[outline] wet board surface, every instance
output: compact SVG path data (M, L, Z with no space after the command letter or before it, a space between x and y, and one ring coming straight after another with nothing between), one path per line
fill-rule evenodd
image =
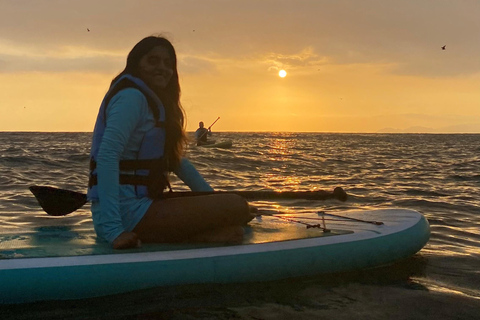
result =
M29 258L95 255L167 251L208 248L230 246L226 244L209 244L205 243L187 244L143 244L141 248L125 250L114 250L107 242L98 241L94 229L89 229L64 226L46 226L20 232L5 233L0 235L0 259L14 259ZM254 219L248 226L244 227L245 233L243 244L244 245L303 239L315 237L325 237L353 233L351 230L330 230L326 233L318 228L307 228L307 226L273 217L266 216Z

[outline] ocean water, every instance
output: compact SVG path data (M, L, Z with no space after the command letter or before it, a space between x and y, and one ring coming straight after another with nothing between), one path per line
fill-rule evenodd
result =
M326 210L333 213L348 209L366 209L399 207L417 210L426 216L431 226L431 240L418 254L394 265L352 273L319 276L261 283L220 285L193 285L151 289L115 296L83 300L44 302L25 305L0 306L0 319L71 319L320 319L324 318L351 319L480 319L480 134L333 134L311 133L215 133L213 138L219 141L229 139L234 140L232 149L189 148L187 155L206 179L216 190L273 190L284 191L331 190L340 185L349 195L347 202L298 200L256 201L251 203L262 209L292 212ZM86 191L91 133L0 132L0 233L46 225L72 225L92 227L88 204L74 213L63 217L52 217L43 212L28 189L29 185L48 185L82 192ZM173 179L173 190L188 190L178 180Z

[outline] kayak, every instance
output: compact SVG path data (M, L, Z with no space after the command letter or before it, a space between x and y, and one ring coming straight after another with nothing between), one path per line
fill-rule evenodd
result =
M221 283L267 281L303 276L350 271L387 265L415 254L427 243L430 233L429 224L422 214L412 210L397 208L341 212L335 214L317 213L263 215L252 220L246 228L243 244L145 244L140 248L124 250L113 250L108 243L98 242L94 230L77 226L46 226L32 229L0 234L0 304L21 303L45 300L62 300L79 299L111 295L160 286L202 283Z
M233 144L232 140L225 140L225 141L213 143L209 143L200 145L198 145L199 147L208 148L231 148Z

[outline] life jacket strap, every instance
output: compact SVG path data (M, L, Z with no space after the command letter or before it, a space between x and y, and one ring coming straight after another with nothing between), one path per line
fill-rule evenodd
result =
M156 170L161 167L162 171L166 171L167 166L166 162L164 158L160 159L152 159L144 160L146 159L138 160L121 160L119 163L119 169L123 171L136 170ZM91 157L89 167L91 172L96 168L96 161Z
M125 174L121 173L119 176L119 183L125 185L142 186L147 187L148 197L153 199L162 198L163 192L168 186L170 193L172 189L168 179L168 167L165 158L160 159L138 160L121 160L119 164L119 169L127 171L142 170L148 170L148 175L130 174ZM96 169L96 161L92 159L90 161L90 166L89 189L98 184L98 179L96 174L92 174L93 170Z

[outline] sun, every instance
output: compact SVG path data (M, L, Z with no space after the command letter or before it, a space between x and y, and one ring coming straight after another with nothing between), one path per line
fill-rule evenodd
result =
M280 70L279 73L278 73L281 78L284 78L287 74L288 73L284 70Z

